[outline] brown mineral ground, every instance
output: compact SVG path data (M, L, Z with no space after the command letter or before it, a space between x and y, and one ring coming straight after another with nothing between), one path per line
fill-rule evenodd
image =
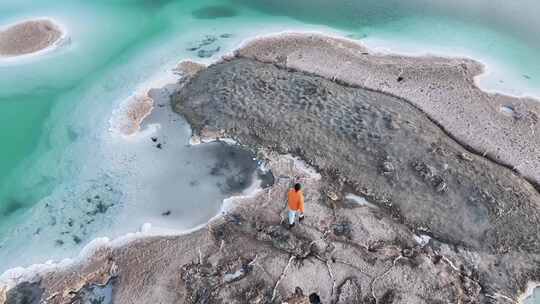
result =
M122 245L105 246L86 259L65 269L44 271L31 279L0 290L0 298L9 304L28 298L31 303L103 303L311 303L318 297L324 303L517 303L530 282L540 281L540 195L530 182L507 167L496 157L515 150L490 131L481 131L488 126L499 129L499 123L509 128L504 134L520 145L537 149L536 138L520 131L537 126L535 119L538 107L530 100L507 97L516 113L528 114L509 120L495 110L500 96L483 93L474 85L472 77L480 71L480 65L468 60L370 55L368 50L344 40L308 35L261 39L238 51L236 56L205 68L190 64L179 66L185 75L172 99L173 108L191 124L195 137L231 138L263 159L274 176L274 184L251 197L237 198L231 208L200 230L185 235L138 239ZM306 219L290 230L286 224L286 190L298 180L304 185L306 201ZM479 153L478 147L499 147L499 154ZM474 142L476 132L484 132L483 142ZM100 297L109 291L113 301L106 302ZM525 150L515 157L527 157L532 150Z
M10 57L34 53L47 48L51 46L59 40L63 34L59 26L49 20L45 19L43 20L32 20L19 23L0 30L0 56Z
M262 62L269 62L284 68L294 69L316 74L329 79L394 95L405 99L425 113L450 135L463 145L482 155L516 170L540 188L540 101L529 98L518 98L497 94L486 93L476 86L474 78L483 72L483 66L478 62L468 59L436 57L431 56L417 57L377 54L353 41L314 34L284 34L254 40L237 51L237 56L256 59ZM510 114L504 109L511 109Z
M148 92L147 94L131 96L120 109L116 111L112 123L112 128L117 131L126 136L132 135L139 131L142 122L152 111L154 104L153 99L148 96Z

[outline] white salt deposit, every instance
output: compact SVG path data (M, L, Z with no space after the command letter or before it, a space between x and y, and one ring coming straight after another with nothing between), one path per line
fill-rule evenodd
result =
M345 195L345 199L349 200L360 206L364 206L374 208L378 208L377 206L367 201L365 197L360 196L353 194L349 193Z
M513 116L515 111L513 107L509 105L505 105L500 107L500 112L504 114L509 116Z
M415 241L422 247L426 246L429 242L431 239L431 237L427 235L422 234L418 235L414 234L416 235L413 236Z

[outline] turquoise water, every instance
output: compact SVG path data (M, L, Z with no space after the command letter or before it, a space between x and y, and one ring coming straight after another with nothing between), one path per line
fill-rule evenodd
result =
M490 75L479 82L488 89L519 95L540 95L540 62L536 57L540 49L538 20L530 12L539 9L538 4L525 2L520 5L499 3L500 9L492 8L492 2L443 4L418 0L405 3L401 1L290 0L286 1L240 0L157 1L147 0L58 0L5 0L0 3L0 26L31 17L51 17L67 29L69 39L61 48L40 56L13 61L0 61L0 169L0 260L5 261L0 271L18 265L26 265L75 255L82 246L97 236L115 236L132 231L147 221L173 229L186 229L203 222L217 212L216 206L209 207L209 213L193 221L188 210L201 209L195 198L200 194L187 188L178 194L177 203L190 206L176 224L163 222L145 214L144 204L159 205L162 197L144 183L162 184L171 179L189 180L196 172L180 164L173 168L179 175L160 173L167 163L180 161L173 154L156 156L146 145L146 135L130 140L115 137L110 130L110 121L126 99L151 87L151 82L169 73L180 59L191 58L208 62L233 49L244 39L256 35L291 29L299 29L335 32L365 41L370 47L410 53L431 53L455 56L470 56L487 62ZM82 241L59 246L54 242L65 229L59 223L66 223L82 209L89 194L104 196L117 203L117 208L95 226L91 225ZM173 141L186 162L195 157L181 147L189 136L189 127L181 120L175 125L162 124L161 129L180 135ZM188 49L202 43L209 35L217 39L204 49L217 52L211 58L199 58L197 52ZM209 188L209 200L218 198ZM531 25L525 29L522 23Z
M540 289L538 288L536 288L532 296L526 300L525 299L525 304L536 304L540 303Z
M300 22L285 17L268 19L265 14L248 8L230 7L233 17L211 18L216 10L203 8L222 4L218 1L181 2L177 1L72 1L49 3L45 1L0 3L0 24L7 24L21 19L46 16L54 19L68 30L69 41L55 51L33 58L25 58L18 61L0 61L0 138L4 148L0 152L2 174L0 185L0 271L19 265L26 265L73 256L93 238L104 236L114 237L139 230L144 223L151 223L158 231L185 230L201 224L219 212L223 197L214 177L202 174L219 156L193 148L187 148L190 131L186 123L174 114L159 111L151 116L139 135L126 139L111 131L111 122L130 97L143 95L149 89L173 81L171 71L180 59L190 58L208 62L231 50L245 38L260 33L278 31L301 26ZM219 49L213 58L199 58L198 51L189 50L210 38L217 40L203 48L210 52ZM106 212L90 219L87 215L95 212L89 205L101 203ZM158 137L164 149L156 149L150 137ZM168 217L160 216L169 209L179 211ZM162 102L163 109L168 108L168 102Z

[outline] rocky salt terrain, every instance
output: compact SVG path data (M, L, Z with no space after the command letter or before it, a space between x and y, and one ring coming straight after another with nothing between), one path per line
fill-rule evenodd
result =
M529 281L540 280L540 195L531 182L491 157L486 157L451 132L412 101L357 85L285 66L286 57L269 60L246 54L242 48L236 55L207 68L189 62L178 67L185 75L178 91L172 98L173 108L192 125L195 140L202 142L229 137L256 153L274 175L273 184L251 196L235 198L222 216L211 221L206 227L186 235L144 238L122 243L108 243L95 250L87 260L59 269L51 269L23 279L15 277L10 286L0 287L0 303L312 303L318 298L324 303L515 303ZM286 224L286 191L295 182L304 183L306 198L306 220L289 231ZM257 49L257 54L273 54L270 47ZM480 110L478 116L489 120Z
M517 171L540 189L540 105L540 101L530 98L519 98L498 94L486 93L477 86L475 78L484 72L484 66L476 61L464 58L450 58L430 56L415 57L396 55L379 54L354 41L314 34L296 34L292 33L253 40L237 51L237 56L244 57L275 64L283 68L300 70L348 84L386 93L403 98L424 112L451 136L465 146L479 154Z

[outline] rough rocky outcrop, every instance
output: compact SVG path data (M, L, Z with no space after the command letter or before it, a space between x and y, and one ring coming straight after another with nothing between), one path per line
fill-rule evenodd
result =
M186 117L196 131L214 129L250 147L273 149L282 153L296 154L318 169L331 180L331 185L340 191L345 187L372 200L385 209L397 220L420 232L428 233L446 242L492 253L505 253L512 251L540 254L539 232L540 210L540 195L529 183L506 168L469 152L450 138L434 123L421 112L404 100L369 90L343 86L319 77L283 70L274 66L247 59L237 59L230 62L218 64L200 73L176 97L176 109ZM347 229L338 226L334 228L347 235Z

